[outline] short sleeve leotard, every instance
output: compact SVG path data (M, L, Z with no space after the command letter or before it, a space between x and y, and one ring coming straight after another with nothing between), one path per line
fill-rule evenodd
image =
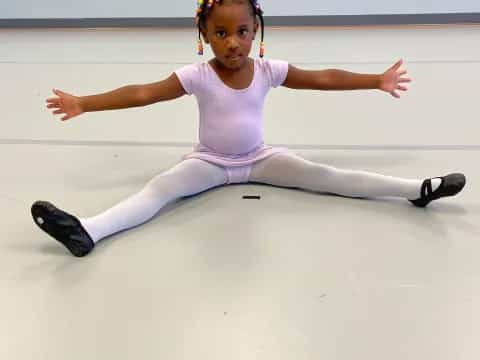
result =
M288 72L288 65L287 61L257 58L254 62L254 73L253 80L246 89L234 89L226 85L208 62L199 62L185 66L175 71L183 87L188 95L195 95L199 108L199 142L191 153L184 155L182 159L197 158L219 165L236 167L248 165L277 153L289 151L287 148L275 147L265 145L263 139L263 109L265 97L270 89L280 86L285 80Z

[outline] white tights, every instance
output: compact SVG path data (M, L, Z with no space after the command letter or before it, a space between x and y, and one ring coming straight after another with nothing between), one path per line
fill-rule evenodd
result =
M252 165L248 181L278 186L295 188L341 195L351 197L376 197L389 196L416 199L420 197L420 188L423 180L412 180L381 175L362 171L344 170L306 160L291 152L273 155ZM82 224L94 242L123 230L128 229L148 221L164 206L168 203L179 198L196 194L215 187L227 184L229 180L226 169L199 159L189 159L181 162L165 172L158 175L148 182L142 190L119 203L113 207L94 217L79 219Z

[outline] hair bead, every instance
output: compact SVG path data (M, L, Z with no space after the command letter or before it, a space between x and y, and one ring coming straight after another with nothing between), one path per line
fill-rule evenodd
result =
M262 41L260 45L260 57L262 58L264 57L265 49L264 42Z

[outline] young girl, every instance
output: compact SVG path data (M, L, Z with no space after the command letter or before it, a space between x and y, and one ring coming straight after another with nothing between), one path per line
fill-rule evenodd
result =
M49 202L37 201L32 205L31 212L35 223L43 230L67 247L73 255L79 257L87 255L99 240L107 236L143 223L152 218L164 205L179 198L199 193L211 188L227 184L253 182L331 193L352 197L371 197L392 196L406 198L417 207L424 207L433 200L459 193L465 185L465 175L455 174L423 180L403 179L360 171L343 170L305 160L287 149L264 145L262 133L262 112L265 96L272 87L284 86L293 89L334 90L379 89L399 98L398 90L407 91L403 84L411 81L400 68L401 60L382 74L376 75L357 74L339 70L310 71L298 69L285 61L264 59L264 31L263 12L256 0L199 0L196 18L199 34L199 54L203 54L202 37L211 47L215 57L207 62L200 62L182 67L165 80L151 84L126 86L104 94L82 97L78 97L53 89L57 97L47 99L47 107L56 109L52 114L65 114L62 122L86 112L142 106L193 94L197 97L200 115L199 144L174 167L150 180L143 189L105 212L91 218L78 218L57 208ZM261 35L260 58L252 59L249 54L259 26L257 16L261 23Z

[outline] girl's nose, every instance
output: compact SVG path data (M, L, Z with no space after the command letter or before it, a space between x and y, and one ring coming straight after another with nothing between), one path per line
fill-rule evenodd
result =
M235 49L239 47L238 42L234 39L230 37L227 41L227 47L230 49Z

